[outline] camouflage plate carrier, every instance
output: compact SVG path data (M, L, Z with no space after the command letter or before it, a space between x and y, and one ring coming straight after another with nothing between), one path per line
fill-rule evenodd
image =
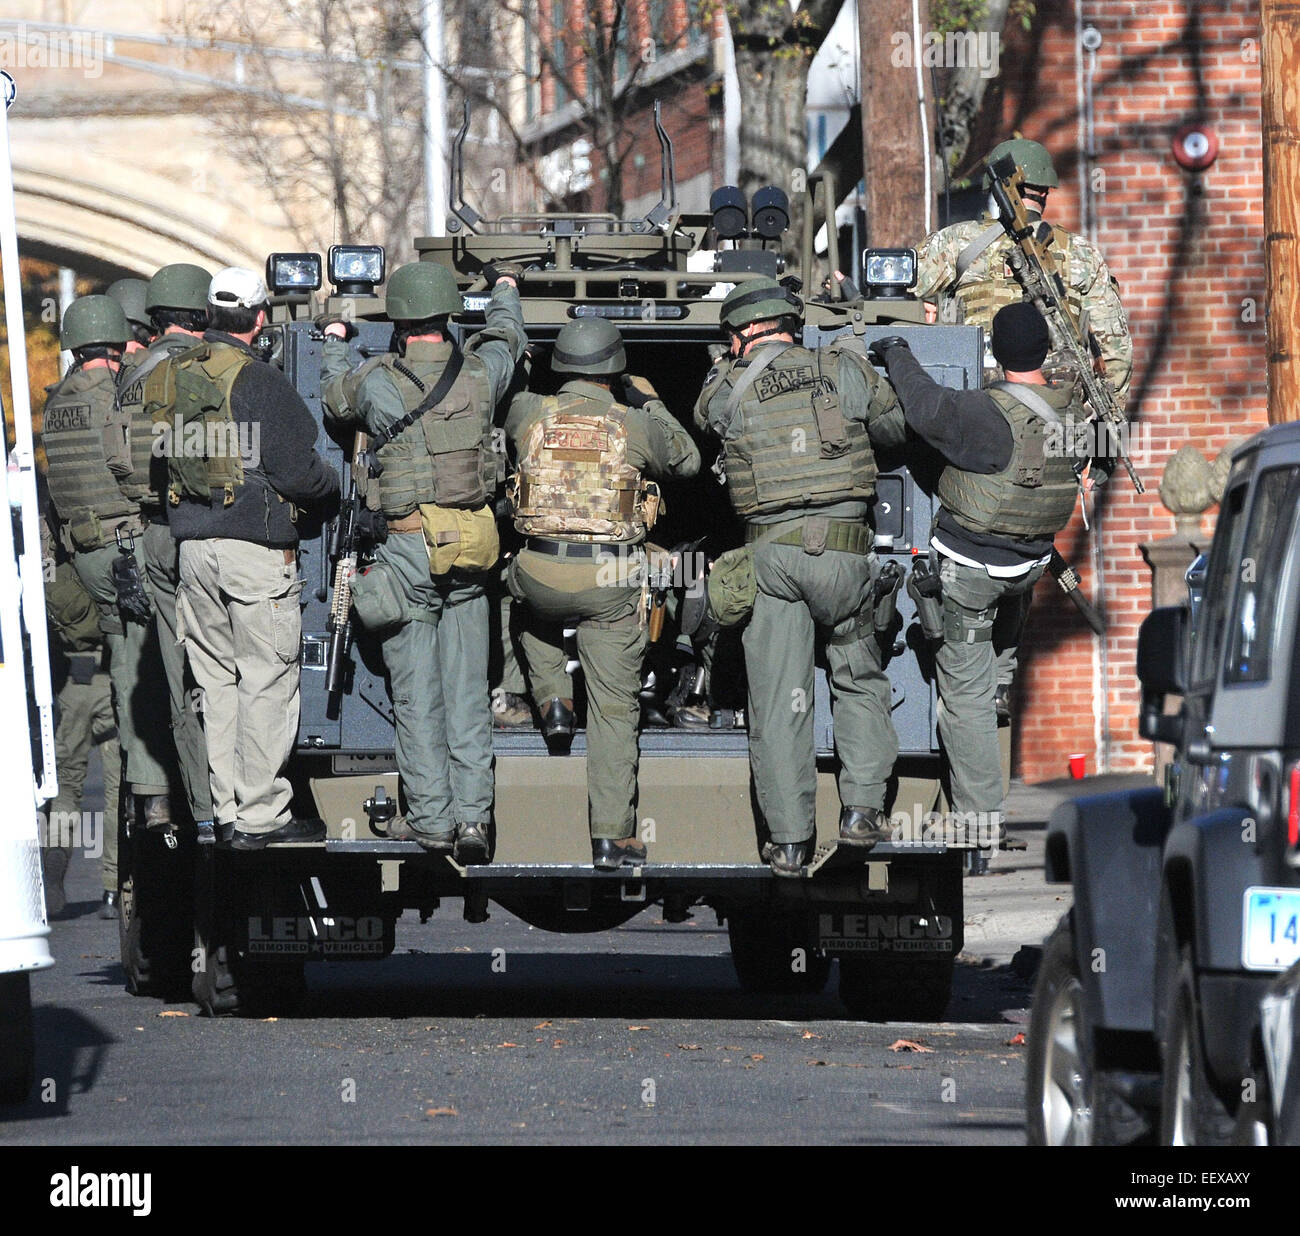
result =
M545 398L546 414L531 426L521 447L519 469L512 480L510 494L514 508L516 529L524 535L608 543L640 540L657 519L661 507L658 488L627 462L626 406L614 404L598 416L577 410L589 404L585 399L568 400L563 395Z

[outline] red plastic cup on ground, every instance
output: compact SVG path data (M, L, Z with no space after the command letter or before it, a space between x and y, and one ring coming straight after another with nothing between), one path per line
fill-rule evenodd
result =
M1086 773L1086 754L1074 754L1069 757L1069 768L1072 779L1082 779Z

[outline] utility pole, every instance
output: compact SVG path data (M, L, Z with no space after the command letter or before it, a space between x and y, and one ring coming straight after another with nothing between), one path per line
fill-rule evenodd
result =
M423 51L424 143L426 218L428 234L434 236L443 234L447 196L445 174L445 95L442 68L445 61L444 46L443 0L421 0L421 23Z
M875 247L914 247L935 226L932 214L933 112L928 93L929 72L921 63L922 41L929 26L929 0L859 0L864 178L868 244Z
M1262 0L1262 122L1264 169L1265 250L1267 279L1268 415L1271 425L1300 419L1300 221L1300 98L1295 87L1300 68L1300 4L1292 0Z

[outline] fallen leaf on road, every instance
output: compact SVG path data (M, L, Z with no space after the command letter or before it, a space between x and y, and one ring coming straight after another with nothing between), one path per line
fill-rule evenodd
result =
M468 953L474 951L468 946L455 946L451 951L458 953Z
M1012 1046L1020 1046L1025 1044L1026 1040L1023 1032L1019 1032L1010 1039L1006 1041L1005 1045Z
M439 1107L426 1109L425 1115L429 1117L457 1117L459 1114L457 1108L448 1106L450 1107Z
M519 1046L517 1043L506 1041L497 1045L503 1048L516 1048Z
M264 1022L272 1023L274 1022L278 1022L279 1018L275 1016L262 1019L260 1019Z
M651 1027L647 1025L631 1025L627 1027L629 1031L648 1031Z
M916 1041L904 1039L899 1039L890 1045L888 1049L893 1052L904 1052L933 1053L934 1049L924 1045Z
M559 1048L563 1046L567 1045L567 1040L559 1039L554 1040L552 1045L553 1049Z
M761 1061L765 1059L765 1056L762 1054L751 1054L748 1058L754 1061Z
M180 1010L163 1010L156 1015L159 1017L175 1017L186 1018L190 1016L188 1012Z
M689 1051L697 1051L702 1050L698 1044L686 1043L680 1043L676 1045L678 1050Z
M815 1039L819 1039L822 1037L810 1030L805 1030L801 1036L803 1040Z
M813 1059L806 1062L810 1067L827 1067L827 1061L818 1059Z
M538 1030L552 1028L552 1022L549 1020L544 1020L533 1027L533 1029Z

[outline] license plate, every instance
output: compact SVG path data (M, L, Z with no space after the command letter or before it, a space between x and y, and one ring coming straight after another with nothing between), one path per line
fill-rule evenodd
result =
M1300 889L1290 889L1254 887L1245 890L1242 958L1246 969L1283 971L1300 958Z

